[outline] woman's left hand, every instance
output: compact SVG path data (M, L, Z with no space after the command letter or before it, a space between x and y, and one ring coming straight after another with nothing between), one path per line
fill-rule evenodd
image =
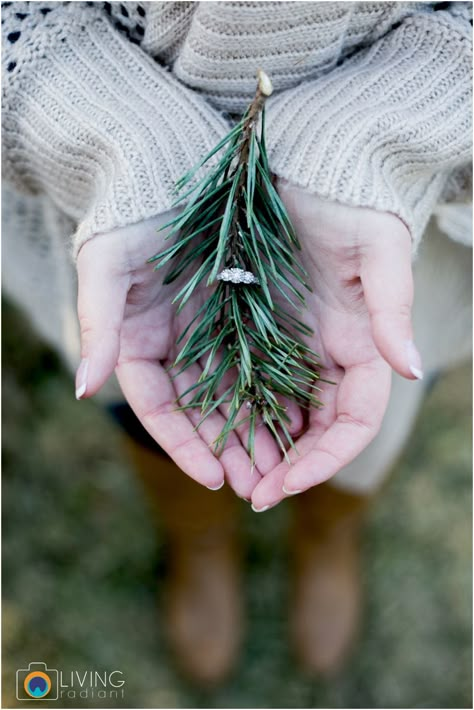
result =
M302 317L315 331L308 344L321 356L324 369L321 375L336 384L321 383L323 408L310 411L307 429L296 441L298 452L290 451L291 467L284 461L272 467L254 489L252 499L254 509L261 510L273 506L288 494L298 493L329 479L353 460L370 442L379 430L387 406L391 384L391 368L404 377L414 380L422 377L421 359L414 345L411 320L413 289L411 262L412 243L408 230L400 219L392 214L325 201L288 184L280 184L279 190L302 246L302 258L314 291L307 296L307 310Z

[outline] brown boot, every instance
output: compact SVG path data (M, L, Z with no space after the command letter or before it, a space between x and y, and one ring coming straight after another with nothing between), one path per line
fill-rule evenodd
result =
M324 482L294 499L293 521L290 538L292 565L292 598L290 602L290 629L296 653L301 665L312 674L331 675L340 669L349 651L356 634L360 617L361 597L361 585L359 563L359 532L369 497L348 494Z
M236 531L238 501L227 486L218 491L210 491L188 477L167 457L129 440L128 445L135 468L144 483L148 498L157 516L157 521L164 530L169 542L169 574L164 594L167 635L179 666L190 679L202 685L216 684L225 679L236 663L242 635L243 617L240 571L240 553Z

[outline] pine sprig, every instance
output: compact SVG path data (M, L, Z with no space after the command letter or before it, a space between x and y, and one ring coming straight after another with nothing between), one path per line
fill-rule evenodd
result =
M203 280L212 291L176 342L181 348L172 367L178 368L174 378L198 361L203 369L201 377L180 396L192 395L191 400L180 409L200 409L202 416L197 428L222 404L228 404L228 419L214 443L216 455L221 453L231 432L248 421L248 448L253 467L255 459L255 428L262 422L268 427L287 459L287 448L295 446L288 429L289 420L282 398L292 401L302 408L319 407L321 403L316 396L319 373L319 357L304 342L303 337L313 332L299 317L305 306L304 290L310 290L306 272L295 256L300 244L275 187L269 164L265 142L265 100L271 91L270 79L260 71L257 93L242 119L214 149L178 181L175 192L181 193L174 206L187 202L183 211L160 229L170 229L166 239L175 242L150 259L158 270L170 265L163 284L170 284L186 272L190 277L173 299L179 313ZM194 184L196 174L218 153L218 163ZM234 373L234 383L223 392L219 391L221 383L229 372ZM244 418L237 418L243 407L247 414ZM281 298L289 307L281 306Z

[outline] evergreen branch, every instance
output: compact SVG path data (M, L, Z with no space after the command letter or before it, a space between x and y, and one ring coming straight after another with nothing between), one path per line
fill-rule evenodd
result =
M176 369L174 378L196 362L202 363L202 375L180 397L191 397L180 409L200 409L202 417L196 429L224 403L228 405L227 421L214 443L216 455L221 453L231 432L245 422L248 426L248 447L253 469L255 458L255 433L260 421L267 426L287 459L287 446L296 448L287 426L289 419L281 400L282 396L305 409L322 406L317 396L320 364L318 356L302 340L311 335L313 330L296 316L305 308L304 291L310 290L307 273L294 254L301 248L284 206L274 186L274 178L270 170L265 142L265 99L271 92L270 80L260 71L256 96L242 118L216 147L176 183L176 192L180 194L173 206L185 205L182 212L161 228L169 230L166 239L172 241L171 245L150 259L158 270L171 265L163 282L168 285L187 273L191 274L173 299L178 313L204 283L213 290L177 339L177 345L183 344L172 367ZM218 163L195 183L196 174L216 155ZM221 383L231 373L233 382L222 394L219 390ZM280 295L290 307L287 311L272 293ZM243 408L250 410L247 417L237 417Z

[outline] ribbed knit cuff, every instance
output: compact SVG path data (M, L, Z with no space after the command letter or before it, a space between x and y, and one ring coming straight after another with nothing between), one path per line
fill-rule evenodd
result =
M208 152L228 130L227 123L196 94L179 84L170 74L114 29L99 8L81 7L83 3L71 3L55 10L48 25L33 29L28 43L23 47L14 70L6 73L3 118L4 174L21 189L48 194L58 207L79 225L74 238L73 250L76 255L83 243L96 233L104 232L148 218L169 209L174 199L172 192L176 180Z
M415 249L451 170L469 162L471 153L471 28L464 18L454 18L445 11L413 16L369 48L360 51L329 74L273 97L267 104L268 143L272 168L277 175L324 198L394 213L404 221L412 235Z

